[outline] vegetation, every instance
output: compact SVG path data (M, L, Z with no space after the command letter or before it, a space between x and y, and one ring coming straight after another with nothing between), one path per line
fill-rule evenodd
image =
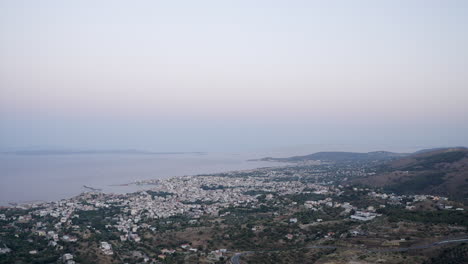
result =
M106 230L105 224L112 224L112 217L121 212L119 207L110 207L108 208L102 208L97 210L85 211L79 211L76 213L80 216L77 218L73 218L72 221L74 225L79 225L84 226L88 225L98 230Z
M432 173L425 173L417 175L408 180L386 187L386 190L392 192L403 194L418 193L424 190L429 187L439 185L443 183L444 181L445 172L434 172Z
M378 212L388 216L390 221L395 222L407 220L408 221L418 222L430 224L450 224L466 226L468 227L468 219L466 213L462 211L441 210L439 211L409 211L402 208L394 207L384 208L378 209Z
M468 257L468 245L464 243L464 244L459 245L454 247L445 249L437 256L432 258L424 263L425 264L463 264L467 263Z
M407 168L407 170L426 170L435 169L436 165L442 163L451 163L456 162L467 156L467 152L465 151L451 151L449 152L445 152L432 155L425 157L423 157L417 158L418 162L416 165Z
M304 224L308 224L317 221L318 219L322 219L323 221L327 221L341 219L340 214L345 210L341 208L326 207L322 207L324 208L321 210L313 211L311 210L301 211L294 214L294 217L298 218L299 221Z

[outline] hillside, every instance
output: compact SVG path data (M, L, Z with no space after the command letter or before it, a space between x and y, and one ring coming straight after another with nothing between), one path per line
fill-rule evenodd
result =
M264 161L294 162L315 161L336 162L359 161L363 161L386 160L393 159L399 157L403 157L409 154L396 153L383 151L377 151L373 152L362 153L352 152L318 152L313 154L302 156L296 156L285 158L276 158L268 157L260 160Z
M406 157L390 161L380 167L377 174L353 180L350 182L378 187L382 187L392 192L403 194L416 194L420 193L441 195L450 197L463 198L468 198L468 149L464 148L448 148L429 151L421 151Z

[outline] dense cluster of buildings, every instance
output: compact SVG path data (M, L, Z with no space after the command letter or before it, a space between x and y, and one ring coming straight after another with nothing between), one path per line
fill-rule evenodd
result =
M265 200L273 200L276 196L311 193L327 197L322 199L307 200L297 206L302 206L307 210L320 210L324 207L344 208L344 216L359 221L369 221L378 216L374 207L360 208L354 206L349 202L339 202L333 199L342 194L344 187L323 183L304 182L299 180L277 180L282 178L301 177L301 172L285 169L281 171L262 169L248 171L225 173L216 175L192 176L175 177L162 180L154 180L138 183L151 185L151 189L130 194L105 194L92 192L83 194L70 199L55 202L17 206L19 208L28 209L23 216L8 216L0 213L0 220L5 221L23 223L34 222L32 232L49 240L49 246L61 249L60 242L69 243L78 242L82 238L66 233L70 230L92 228L75 225L73 220L80 217L79 212L93 211L101 209L118 208L112 217L115 221L113 225L107 225L106 228L120 233L120 241L127 241L140 242L139 230L146 229L156 232L156 228L146 223L146 219L160 219L178 215L184 215L191 219L188 223L195 224L202 215L219 216L219 212L224 208L242 206L259 207L259 193L266 193ZM407 196L401 196L354 188L356 192L368 191L368 196L384 201L388 201L393 204L401 204L403 200L410 200L414 202L422 201L429 199L446 202L447 198L423 195ZM100 241L100 249L104 255L113 255L112 244L106 241ZM210 258L219 259L225 254L225 250L218 250L210 253ZM74 264L72 255L63 255L64 263ZM0 254L6 254L12 251L5 246L0 249ZM160 258L172 253L174 249L165 249ZM182 245L183 250L196 252L195 248ZM291 218L289 223L298 223L298 218ZM312 175L320 175L327 172L314 171ZM407 209L411 209L412 202L406 202ZM351 172L346 170L340 173L346 174ZM47 225L43 219L48 219ZM293 239L291 234L287 239ZM383 203L379 207L386 207Z

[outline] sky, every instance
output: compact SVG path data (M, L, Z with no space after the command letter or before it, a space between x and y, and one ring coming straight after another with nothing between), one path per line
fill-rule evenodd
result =
M122 149L127 148L160 151L247 151L304 145L331 144L370 149L468 145L468 2L447 0L337 1L227 1L118 1L45 1L1 0L0 5L0 149L40 147L95 149Z

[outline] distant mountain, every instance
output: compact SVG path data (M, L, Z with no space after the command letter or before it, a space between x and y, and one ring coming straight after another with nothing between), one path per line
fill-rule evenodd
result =
M374 152L361 153L353 152L318 152L313 154L302 156L296 156L285 158L275 158L269 157L261 159L261 161L268 161L291 162L318 161L333 162L359 161L387 160L406 156L410 154L388 152L386 151L376 151Z
M352 179L351 182L377 187L381 187L393 192L403 194L432 194L458 198L468 198L468 149L463 147L457 147L455 148L443 148L425 151L419 151L409 156L390 161L380 167L375 175L368 176L364 178Z

